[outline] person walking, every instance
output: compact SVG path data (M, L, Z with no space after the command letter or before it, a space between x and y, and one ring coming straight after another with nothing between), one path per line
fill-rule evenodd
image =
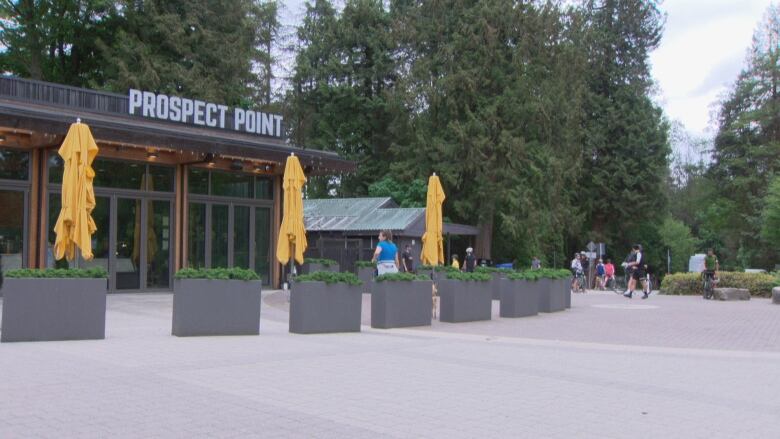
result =
M582 268L581 261L579 253L575 253L574 257L571 262L570 267L573 277L571 283L571 291L577 292L582 287L579 283L579 278L582 273Z
M402 254L401 261L403 268L404 272L410 273L414 273L414 268L412 252L412 248L410 244L407 244Z
M477 262L475 257L473 253L473 248L469 246L466 250L466 256L465 256L462 269L466 272L474 272L475 267Z
M607 259L607 263L604 265L605 269L605 277L604 284L605 286L609 285L609 281L615 282L615 269L614 265L611 260L612 259Z
M541 261L537 258L539 257L534 256L532 260L531 268L535 270L536 269L540 269L541 267Z
M597 262L596 269L596 285L599 290L604 290L605 286L605 279L606 269L602 259L600 257Z
M645 270L646 262L642 250L642 246L639 244L635 244L632 249L626 261L626 269L630 275L627 291L623 295L628 298L632 298L637 281L641 280L643 288L643 295L642 299L647 299L649 296L646 283Z
M388 230L384 230L379 233L379 241L371 261L377 264L377 275L393 273L397 273L399 264L398 253L397 247L392 241L392 233Z
M585 285L582 285L583 290L590 288L591 282L590 283L591 278L590 267L590 260L588 256L584 253L580 253L580 260L582 268L583 275L585 280Z

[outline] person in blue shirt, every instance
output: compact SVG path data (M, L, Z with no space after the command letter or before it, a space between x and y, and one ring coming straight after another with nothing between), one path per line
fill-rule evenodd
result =
M380 275L390 273L397 273L399 264L398 253L397 247L392 241L392 233L388 230L384 230L379 233L379 242L373 256L372 261L377 264L377 274Z

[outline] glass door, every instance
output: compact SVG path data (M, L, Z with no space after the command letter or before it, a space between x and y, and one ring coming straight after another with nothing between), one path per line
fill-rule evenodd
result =
M23 191L7 190L0 190L0 225L0 263L4 272L13 269L17 269L25 266L23 261L25 237L24 231L25 225L25 194Z
M141 254L142 250L141 239L142 228L141 213L142 201L138 198L116 198L115 237L115 290L141 289Z
M147 226L145 239L146 247L146 280L145 284L147 289L170 289L170 265L171 233L171 202L166 200L146 200L146 207Z

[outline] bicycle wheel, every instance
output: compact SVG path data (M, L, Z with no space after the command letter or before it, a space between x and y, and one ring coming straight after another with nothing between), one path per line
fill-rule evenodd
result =
M708 300L712 299L713 294L711 281L708 276L705 276L704 282L703 285L703 290L704 300Z

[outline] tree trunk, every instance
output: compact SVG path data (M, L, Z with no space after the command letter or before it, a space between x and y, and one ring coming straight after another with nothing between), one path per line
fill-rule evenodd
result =
M478 229L479 229L474 250L476 258L492 259L491 255L492 247L492 234L494 221L492 212L486 219L478 224Z

